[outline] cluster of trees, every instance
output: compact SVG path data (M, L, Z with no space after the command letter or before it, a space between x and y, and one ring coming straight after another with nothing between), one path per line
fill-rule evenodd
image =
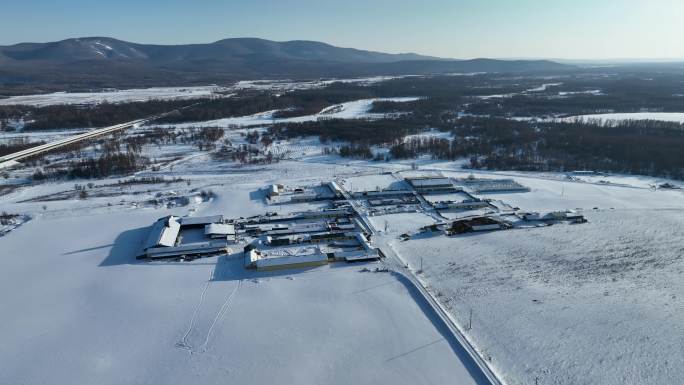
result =
M359 145L344 145L339 147L338 152L340 156L345 157L363 159L371 159L374 157L370 147L366 144L361 144Z
M415 158L424 154L428 154L437 159L446 159L453 160L459 157L462 152L459 147L460 142L441 138L422 138L418 137L396 142L390 147L390 154L392 158L405 159Z
M124 137L121 141L126 147L128 151L132 151L138 153L142 151L142 146L148 144L160 145L165 144L192 144L197 145L200 150L208 151L214 149L216 145L223 137L225 133L224 129L219 127L196 127L193 126L181 129L174 127L154 127L142 134L138 135L131 135Z
M96 127L108 126L170 111L187 105L189 101L171 101L151 100L153 101L122 103L103 103L92 105L57 105L41 107L21 107L20 112L27 120L24 130L39 130L69 128Z
M224 146L212 155L215 160L229 160L234 162L238 162L242 164L270 164L274 162L277 162L281 159L269 151L264 151L256 146L243 144L236 147L228 146Z
M402 120L352 120L329 119L323 120L299 123L280 124L272 127L269 132L273 137L281 139L311 136L318 136L322 142L335 141L344 141L356 144L364 144L368 145L390 143L407 135L416 132L423 126L410 121Z
M72 179L77 178L102 178L114 175L123 175L142 170L149 164L149 160L137 154L129 152L123 152L119 153L104 153L97 158L88 158L71 161L64 166L36 170L31 178L37 181L64 178Z
M9 225L14 224L15 219L16 219L20 216L17 214L11 214L4 211L0 214L0 225Z

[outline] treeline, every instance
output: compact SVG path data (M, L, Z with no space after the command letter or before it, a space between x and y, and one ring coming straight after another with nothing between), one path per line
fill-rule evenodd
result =
M190 122L214 120L229 117L250 115L279 108L280 104L278 97L267 92L260 92L258 93L250 93L242 95L236 95L231 97L208 100L202 102L183 109L158 120L161 123L175 123Z
M416 138L394 143L389 152L394 158L410 158L427 154L437 159L452 160L462 158L470 159L470 167L503 170L553 171L588 170L659 176L684 180L684 157L680 156L684 145L684 125L678 123L651 121L628 121L603 124L596 122L557 122L535 123L492 118L471 118L460 118L452 131L454 135L453 139L426 138Z
M143 170L149 163L149 159L133 152L105 152L97 158L88 158L71 161L64 165L57 167L50 167L43 170L37 170L33 176L33 180L40 180L66 178L70 179L79 178L103 178L114 175L124 175Z
M344 145L339 147L338 151L339 155L343 157L363 159L371 159L374 157L370 147L367 145L362 144L360 145Z
M16 140L18 141L13 141L6 144L0 144L0 156L3 156L17 152L36 146L42 145L46 142L30 142L27 140Z
M391 146L389 153L392 158L403 159L415 158L421 155L428 154L437 159L454 160L462 156L465 151L461 149L458 141L440 138L412 138L398 141Z
M41 107L21 107L21 116L26 119L25 131L64 128L100 127L108 126L170 111L188 104L188 101L167 101L153 100L151 101L114 104L110 103L103 103L92 105L57 105Z

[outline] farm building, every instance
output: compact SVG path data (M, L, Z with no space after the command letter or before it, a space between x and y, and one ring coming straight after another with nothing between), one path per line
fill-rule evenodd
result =
M530 192L529 188L522 185L512 179L485 179L470 177L465 179L460 180L460 183L474 193L485 193L508 192Z
M554 211L550 212L542 213L537 212L521 213L517 215L526 221L543 221L547 222L564 221L568 221L572 223L585 223L586 221L585 217L581 214L571 211Z
M218 238L227 240L228 242L235 243L237 239L236 236L235 226L233 224L213 223L205 225L204 233L206 237L214 239Z
M186 258L191 258L228 252L227 244L230 237L231 227L233 239L236 234L233 225L222 225L223 217L219 215L208 217L184 217L168 216L159 219L151 226L149 232L140 249L136 254L136 258L141 259ZM181 232L184 230L191 232L199 232L200 236L197 242L183 243ZM220 236L212 237L212 231L216 236L221 232ZM223 238L220 240L212 240L212 238ZM204 228L204 234L200 231Z
M270 198L280 195L284 188L284 185L273 184L268 187L267 192L267 196Z
M425 200L432 204L435 209L444 211L447 210L469 210L488 207L490 206L489 202L483 200L475 197L472 195L464 191L458 191L458 192L446 194L434 194L425 196Z
M276 246L282 246L301 243L310 242L310 237L307 235L288 235L286 236L266 236L266 243L271 246L275 247Z
M178 219L181 226L186 227L203 227L206 225L214 223L223 223L224 219L223 215L214 215L216 216L193 217L182 217Z
M356 192L352 194L353 197L358 198L373 198L377 199L384 198L391 198L398 199L404 196L413 196L415 192L407 190L384 190L382 191L368 191Z
M293 189L287 188L282 185L269 185L266 190L267 197L269 198L269 203L276 204L283 204L309 202L333 199L339 195L334 191L334 187L327 183L321 183L323 184L312 186L298 187Z
M422 194L440 192L452 192L459 191L462 189L455 187L450 178L444 177L417 177L415 178L407 178L406 181L418 192Z
M152 225L146 239L143 244L139 254L145 255L146 250L157 247L171 247L175 246L181 226L178 221L178 217L172 216L168 216L159 219Z
M470 232L489 231L507 229L511 227L509 224L491 217L476 217L474 218L455 220L447 230L447 235L465 233Z
M251 248L245 251L245 267L254 268L258 270L272 270L320 266L328 263L328 257L322 253L319 247L315 245L306 245L308 246L287 247L267 249L261 249Z
M225 241L209 241L187 244L174 247L159 247L151 248L146 250L146 257L150 259L183 258L198 258L204 256L227 253L230 251Z

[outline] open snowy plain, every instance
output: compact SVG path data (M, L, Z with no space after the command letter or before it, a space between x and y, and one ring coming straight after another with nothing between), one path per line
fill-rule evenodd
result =
M7 319L0 333L3 343L0 347L0 384L30 384L53 383L128 384L303 383L369 384L476 383L448 332L411 288L388 272L362 272L364 268L374 269L382 264L342 265L268 273L251 272L243 269L241 250L237 246L232 254L187 262L146 263L134 260L133 254L151 222L166 214L186 215L221 214L230 217L253 215L270 210L256 192L265 182L306 183L334 173L353 173L364 168L312 164L304 174L299 163L285 162L264 170L242 170L192 177L192 170L208 163L189 161L187 166L177 165L178 173L193 183L135 187L114 197L92 197L86 200L30 201L73 188L67 183L45 184L16 191L3 197L0 209L31 213L32 220L0 239L0 252L4 265L0 275L0 311ZM154 197L157 189L184 192L191 188L211 188L218 196L211 201L172 209L143 206L143 202Z

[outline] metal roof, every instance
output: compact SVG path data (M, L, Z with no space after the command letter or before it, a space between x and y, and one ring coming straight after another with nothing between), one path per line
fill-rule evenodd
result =
M178 218L174 216L169 216L167 217L161 218L154 223L151 227L147 238L143 245L143 250L155 247L170 247L174 246L180 230L180 225L177 220Z

